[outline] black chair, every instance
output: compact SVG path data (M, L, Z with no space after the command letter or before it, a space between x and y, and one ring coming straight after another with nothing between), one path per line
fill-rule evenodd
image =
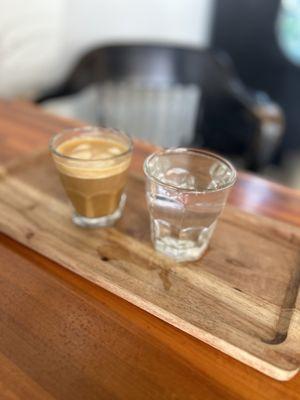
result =
M168 146L191 144L205 146L231 156L239 155L243 159L245 168L257 170L269 163L283 132L283 115L280 108L269 100L267 95L247 90L239 79L229 58L225 53L207 49L185 48L174 46L152 45L139 45L113 45L95 49L83 56L63 85L37 100L42 103L46 100L77 93L88 87L94 86L98 93L99 124L114 126L161 145Z

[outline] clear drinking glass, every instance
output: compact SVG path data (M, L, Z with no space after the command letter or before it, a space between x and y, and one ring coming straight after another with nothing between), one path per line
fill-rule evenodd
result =
M96 127L84 127L73 129L67 129L55 135L50 142L50 149L64 188L74 208L72 220L77 225L84 227L97 227L110 226L121 216L126 200L126 196L124 192L132 151L132 142L129 136L122 132L112 129Z
M151 228L151 237L156 250L179 261L190 261L199 259L205 251L216 225L217 220L224 207L230 189L236 181L236 170L227 160L210 152L196 149L178 148L160 151L149 156L144 162L144 171L147 177L146 190L147 203L149 208Z

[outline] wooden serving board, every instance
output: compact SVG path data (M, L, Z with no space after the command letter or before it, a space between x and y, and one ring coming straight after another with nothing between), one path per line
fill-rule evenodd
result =
M300 282L300 229L273 220L252 215L227 206L221 217L210 245L204 257L196 263L176 263L153 250L149 237L149 224L144 195L144 182L142 176L131 174L127 188L128 198L123 217L114 228L86 230L74 226L71 221L71 209L64 194L49 154L41 153L29 157L2 169L0 181L0 230L11 237L74 272L186 332L243 362L279 380L287 380L296 374L300 366L300 300L298 294Z

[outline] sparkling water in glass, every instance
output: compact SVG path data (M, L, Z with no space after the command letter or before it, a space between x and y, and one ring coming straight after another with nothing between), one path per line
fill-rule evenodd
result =
M150 216L151 230L151 237L156 250L179 261L190 261L198 259L202 256L206 249L215 227L218 218L224 207L230 189L236 181L236 172L233 166L225 159L210 152L196 149L177 148L160 151L149 156L144 162L144 171L147 177L146 194Z

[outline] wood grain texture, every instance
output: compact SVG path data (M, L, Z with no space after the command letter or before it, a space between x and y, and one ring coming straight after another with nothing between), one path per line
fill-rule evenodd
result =
M275 399L300 399L300 382L299 375L288 382L278 382L248 367L156 318L112 294L92 284L12 240L2 235L0 246L0 313L1 317L0 340L0 353L5 355L0 365L1 395L3 399L43 398L45 392L57 399L84 399L105 398L104 388L111 387L111 399ZM52 131L75 124L43 113L36 107L23 102L0 102L0 156L1 164L30 151L44 147ZM242 173L231 195L230 202L244 209L294 224L300 225L299 193L248 174ZM144 157L152 149L151 145L140 143L135 147L134 172L139 172ZM27 385L30 395L21 394L27 382L33 382L34 386Z
M300 366L300 313L297 303L297 296L300 283L300 229L268 219L258 217L227 207L221 217L208 250L200 262L178 264L154 251L149 240L148 215L145 202L144 179L131 173L127 187L128 199L123 217L113 229L84 230L74 226L70 219L70 207L64 194L52 160L47 151L41 154L30 157L17 164L10 166L0 182L0 230L15 239L92 282L131 302L143 309L257 369L277 379L286 380L294 376Z

